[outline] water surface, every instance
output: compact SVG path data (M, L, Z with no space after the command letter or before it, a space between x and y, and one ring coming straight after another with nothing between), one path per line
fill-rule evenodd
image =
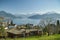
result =
M41 19L31 19L25 18L21 19L18 18L14 19L13 18L13 23L18 24L16 25L27 24L28 23L36 25L39 24L40 20Z

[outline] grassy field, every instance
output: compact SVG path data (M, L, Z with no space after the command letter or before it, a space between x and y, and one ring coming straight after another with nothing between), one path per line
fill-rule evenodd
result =
M5 40L60 40L60 34L56 34L56 35L44 36L39 37L41 36L34 36L23 38L13 38L15 39L8 38Z

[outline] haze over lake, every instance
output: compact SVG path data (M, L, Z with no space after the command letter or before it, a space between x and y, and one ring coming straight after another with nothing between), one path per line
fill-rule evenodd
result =
M41 19L34 19L22 18L23 19L15 18L17 19L13 19L13 23L18 24L16 25L27 24L28 23L36 25L39 24L40 20Z

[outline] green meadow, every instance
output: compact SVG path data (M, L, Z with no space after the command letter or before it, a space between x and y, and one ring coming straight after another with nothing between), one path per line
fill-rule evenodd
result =
M47 35L43 36L32 36L24 38L25 37L21 38L8 38L4 40L60 40L60 34L57 34L48 36Z

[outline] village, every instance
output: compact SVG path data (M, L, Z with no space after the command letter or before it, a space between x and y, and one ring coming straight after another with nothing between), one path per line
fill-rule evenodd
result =
M58 19L55 26L55 24L49 24L44 27L45 28L40 28L42 27L37 25L33 26L33 24L27 24L19 25L13 24L13 21L12 20L8 21L5 21L4 18L0 17L0 38L7 38L5 37L12 38L18 38L23 37L36 36L36 35L39 36L47 35L47 36L56 34L60 34L60 24Z

